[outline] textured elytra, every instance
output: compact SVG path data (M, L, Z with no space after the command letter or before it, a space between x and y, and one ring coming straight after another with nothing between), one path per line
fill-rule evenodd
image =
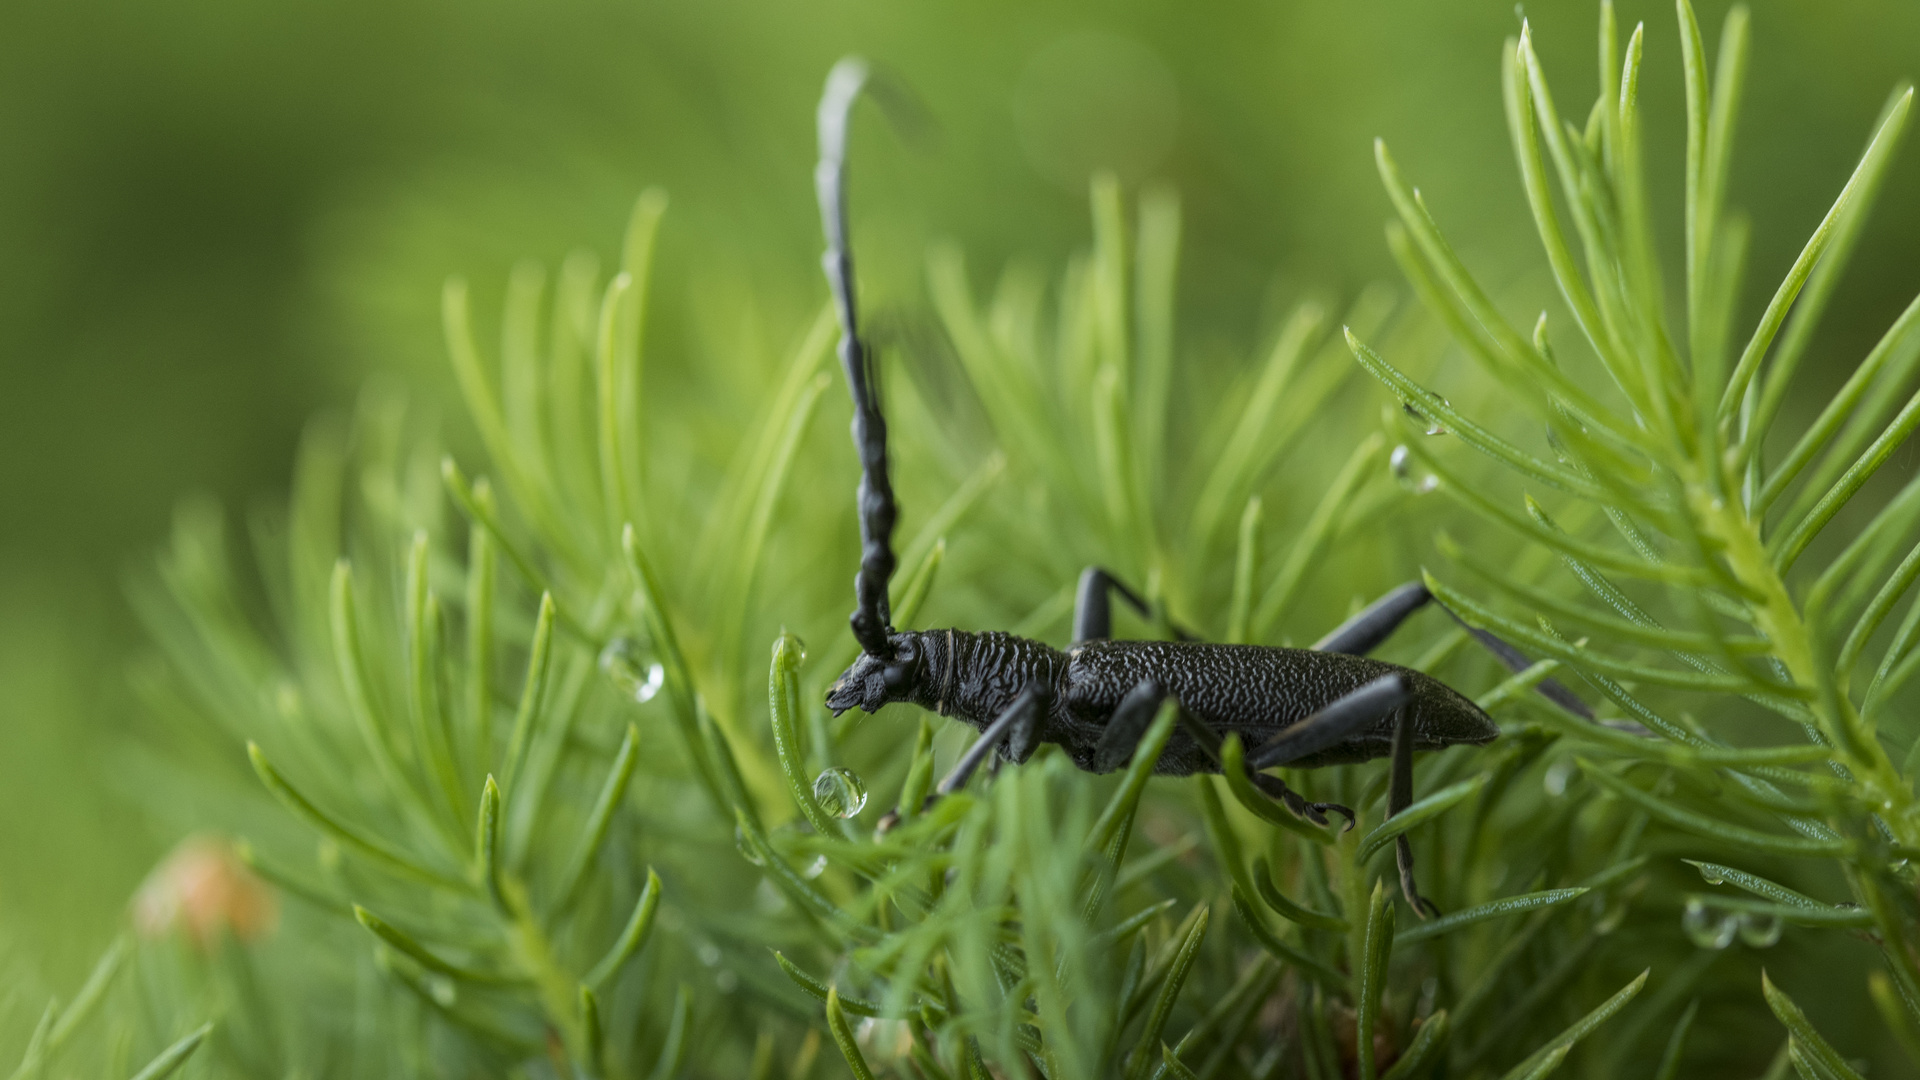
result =
M1373 680L1395 672L1405 679L1413 697L1404 708L1411 714L1416 750L1437 749L1460 743L1485 744L1498 736L1498 727L1467 698L1426 674L1366 657L1279 647L1154 641L1100 641L1068 650L1063 699L1071 742L1063 742L1076 761L1089 760L1101 728L1127 690L1150 678L1180 702L1182 708L1224 734L1236 733L1252 748ZM1390 714L1337 746L1291 763L1301 768L1362 761L1389 755L1395 714ZM1183 731L1177 731L1156 771L1171 775L1218 769Z
M1051 690L1051 703L1038 732L1040 741L1060 745L1078 766L1092 771L1096 746L1120 702L1133 688L1151 679L1178 701L1183 709L1223 734L1237 733L1251 749L1362 686L1389 673L1406 679L1416 749L1431 750L1457 744L1485 745L1498 735L1498 727L1472 701L1426 674L1371 658L1303 649L1182 642L1101 640L1062 650L1010 634L933 630L895 635L896 649L911 660L888 679L885 664L864 656L836 683L827 703L837 710L858 706L872 713L888 702L909 702L984 729L1032 682ZM1290 763L1303 768L1388 757L1397 711L1331 748ZM1219 771L1217 764L1181 729L1176 729L1155 770L1167 776Z

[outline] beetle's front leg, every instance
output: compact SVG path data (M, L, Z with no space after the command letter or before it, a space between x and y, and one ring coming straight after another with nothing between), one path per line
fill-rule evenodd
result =
M1037 748L1040 723L1052 700L1052 691L1046 683L1035 680L986 728L927 797L921 807L922 813L940 798L964 787L972 775L1004 737L1007 744L1007 756L1017 763L1025 762ZM878 825L878 831L883 834L895 827L902 817L898 807L883 816Z
M1045 682L1035 680L984 730L935 789L935 797L947 795L963 787L991 751L1005 738L1008 745L1008 756L1017 762L1024 762L1038 745L1039 723L1052 701L1052 690Z

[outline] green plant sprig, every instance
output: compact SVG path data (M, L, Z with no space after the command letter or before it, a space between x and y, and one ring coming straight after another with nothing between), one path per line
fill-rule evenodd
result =
M280 627L262 630L243 612L216 521L184 521L150 611L180 684L158 702L177 723L257 745L264 788L240 823L297 905L300 936L328 957L279 969L358 1004L356 1040L443 1051L449 1071L669 1078L683 1068L764 1075L832 1043L875 1077L1343 1075L1363 1064L1335 1035L1362 1023L1405 1056L1369 1052L1372 1076L1558 1066L1624 999L1567 1028L1645 967L1641 947L1597 948L1604 935L1672 923L1638 901L1650 878L1642 840L1668 810L1699 815L1697 792L1648 780L1648 770L1723 770L1752 802L1771 798L1794 842L1871 848L1871 837L1823 823L1838 779L1802 767L1841 748L1726 746L1637 702L1647 676L1744 692L1790 718L1815 720L1820 692L1772 668L1774 639L1752 626L1653 625L1635 599L1528 630L1547 662L1504 682L1437 614L1409 626L1391 653L1483 699L1508 732L1495 746L1423 758L1421 804L1386 823L1381 763L1288 775L1296 791L1361 807L1362 826L1346 834L1297 821L1247 779L1241 738L1223 742L1224 780L1155 777L1177 710L1163 710L1122 775L1090 778L1054 751L925 806L961 732L935 719L828 717L821 693L849 657L843 565L850 566L852 456L837 434L824 313L796 321L790 349L711 356L647 331L649 261L665 201L650 194L636 210L616 268L573 256L554 280L524 264L508 280L497 357L472 326L479 303L457 282L443 294L449 349L486 464L455 461L378 394L346 425L315 425L288 511L261 560ZM909 513L892 607L900 624L1062 629L1075 571L1097 561L1145 584L1153 614L1125 632L1166 635L1173 620L1227 640L1283 644L1412 576L1404 541L1444 513L1430 501L1402 510L1383 462L1423 467L1374 431L1325 300L1300 304L1241 365L1192 363L1174 323L1179 203L1095 184L1091 245L1053 284L1016 270L979 302L955 248L929 257L930 302L951 352L887 358L896 480ZM1562 420L1557 445L1537 454L1509 432L1402 381L1422 414L1564 497L1606 502L1622 534L1663 540L1692 519L1654 454L1691 414L1670 409L1643 426L1560 372L1543 338L1485 326L1493 301L1479 292L1443 311L1499 369L1486 388L1517 388ZM1509 522L1596 575L1707 589L1701 607L1738 614L1767 596L1724 568L1605 545L1528 505ZM1552 671L1581 673L1664 740L1610 726L1598 740L1528 698ZM1428 297L1470 280L1409 188L1398 246ZM1391 290L1370 287L1341 316L1388 355L1424 339ZM1672 388L1668 361L1642 364L1638 324L1607 345L1636 401ZM1385 849L1410 840L1442 920L1403 913ZM1632 796L1596 804L1575 755L1631 768ZM1554 624L1637 649L1588 671ZM1596 175L1613 166L1601 118L1564 161ZM1637 310L1644 287L1596 291L1595 319ZM1588 222L1601 241L1641 219L1627 199ZM1887 561L1876 545L1856 557L1862 573Z
M1508 322L1441 235L1434 217L1381 145L1379 171L1400 216L1388 239L1419 292L1475 360L1546 430L1557 465L1494 433L1348 335L1354 356L1408 407L1483 455L1571 504L1605 512L1619 534L1597 538L1558 528L1529 494L1523 516L1452 461L1415 439L1402 453L1470 512L1563 559L1600 608L1459 560L1482 582L1528 610L1513 617L1429 576L1432 589L1464 618L1562 662L1661 737L1702 748L1669 756L1636 750L1641 739L1559 717L1549 725L1562 739L1619 749L1710 785L1716 772L1734 779L1799 835L1760 831L1636 786L1604 767L1583 763L1588 780L1662 824L1719 845L1842 865L1862 907L1835 918L1783 900L1720 902L1755 918L1800 912L1799 924L1872 927L1885 946L1896 981L1910 986L1920 934L1914 911L1869 899L1908 892L1895 862L1920 839L1912 775L1889 758L1855 670L1899 599L1920 576L1920 559L1898 559L1917 519L1911 497L1895 496L1836 554L1822 533L1865 488L1920 421L1915 405L1840 429L1869 390L1894 395L1912 374L1906 351L1920 342L1910 308L1771 469L1764 449L1789 440L1782 406L1908 125L1912 88L1896 88L1852 174L1741 345L1732 332L1747 227L1725 207L1734 131L1750 40L1746 10L1729 12L1713 72L1688 0L1677 2L1686 111L1684 325L1676 329L1667 313L1643 177L1638 85L1645 28L1636 27L1622 54L1610 5L1601 9L1600 92L1584 129L1561 119L1529 26L1504 51L1503 84L1513 148L1551 276L1585 347L1613 389L1605 398L1584 388L1547 345L1545 312L1530 341ZM1630 696L1621 682L1753 703L1800 722L1830 776L1779 768L1796 755L1715 750ZM1793 1053L1831 1072L1832 1053L1769 986L1769 1000L1795 1030ZM1677 616L1657 621L1602 574L1658 584ZM1913 642L1904 630L1880 656L1879 675L1899 667ZM1780 798L1776 780L1821 793L1811 805ZM1637 651L1680 659L1691 672L1625 658ZM1588 637L1569 642L1543 616L1575 626Z

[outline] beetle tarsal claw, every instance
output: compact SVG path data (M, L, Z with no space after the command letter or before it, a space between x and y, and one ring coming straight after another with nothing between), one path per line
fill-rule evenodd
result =
M1413 871L1413 856L1406 838L1403 834L1397 841L1397 860L1400 880L1403 893L1416 915L1423 920L1439 917L1441 913L1439 907L1419 893Z
M1309 816L1322 826L1329 824L1324 815L1328 812L1338 813L1347 819L1341 832L1351 831L1356 825L1357 817L1354 811L1343 805L1335 803L1313 803L1308 805L1308 809L1312 812Z
M1249 776L1260 790L1283 804L1293 814L1325 828L1329 823L1324 812L1331 811L1347 817L1343 832L1354 828L1356 816L1350 808L1336 803L1310 803L1283 782L1279 777L1260 772L1250 772Z

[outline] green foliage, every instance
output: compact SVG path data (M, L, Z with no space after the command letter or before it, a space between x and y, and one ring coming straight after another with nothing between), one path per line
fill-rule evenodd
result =
M1892 707L1914 648L1910 625L1889 636L1882 626L1920 573L1920 547L1900 558L1914 533L1913 482L1881 500L1878 511L1852 507L1920 420L1913 403L1888 418L1920 352L1914 304L1821 409L1787 410L1815 329L1836 288L1908 122L1913 89L1895 89L1857 166L1743 342L1734 333L1747 226L1724 205L1748 33L1744 8L1729 13L1711 78L1698 24L1684 0L1679 9L1686 102L1684 313L1670 313L1648 208L1638 98L1642 29L1620 50L1610 7L1602 10L1600 93L1583 126L1560 118L1528 29L1506 51L1504 83L1511 136L1535 222L1579 348L1551 348L1545 311L1528 338L1504 319L1442 236L1429 209L1381 145L1378 165L1400 216L1389 237L1406 271L1467 353L1547 439L1545 457L1471 419L1350 334L1354 355L1402 400L1416 430L1429 423L1539 486L1552 508L1525 495L1523 515L1416 437L1395 452L1482 518L1554 553L1588 594L1583 603L1462 561L1463 568L1528 610L1518 616L1429 578L1436 592L1467 619L1560 660L1609 701L1619 717L1593 726L1550 714L1547 703L1524 701L1540 739L1579 754L1581 790L1617 800L1665 828L1681 850L1734 849L1807 875L1823 860L1851 900L1834 906L1744 870L1694 860L1704 879L1762 897L1697 894L1685 898L1688 933L1709 948L1725 948L1736 936L1771 946L1785 922L1800 934L1850 928L1870 935L1887 962L1876 998L1920 1009L1920 958L1910 857L1920 840L1911 758L1897 766L1887 744L1914 740ZM1766 1000L1793 1035L1786 1054L1803 1076L1856 1075L1784 993L1763 978ZM1728 752L1794 733L1807 744L1807 758L1786 746ZM1700 719L1658 703L1685 691ZM1667 1057L1677 1062L1688 1023L1683 1020ZM1906 1032L1914 1017L1894 1012L1893 1030ZM1588 636L1572 641L1555 622Z
M1079 567L1097 561L1145 584L1153 615L1123 632L1283 644L1417 573L1418 538L1444 525L1472 588L1426 578L1452 610L1546 658L1507 678L1436 614L1403 630L1391 655L1473 694L1503 725L1499 742L1424 758L1417 803L1388 821L1384 762L1287 774L1297 791L1357 808L1361 826L1344 832L1298 821L1244 779L1239 739L1221 745L1224 778L1150 779L1178 713L1164 708L1123 773L1093 778L1053 751L927 803L962 734L928 718L829 716L823 691L851 659L852 456L837 433L829 312L795 328L792 353L704 369L648 346L648 305L665 196L642 195L611 273L576 254L553 276L525 265L508 282L496 346L459 281L443 293L447 347L486 465L446 455L421 410L372 390L351 419L310 428L286 509L249 520L249 556L230 554L218 515L189 510L140 601L166 663L141 679L169 763L149 775L200 824L247 836L244 860L285 899L281 930L265 939L221 907L212 941L175 937L108 958L72 1007L49 1010L21 1071L36 1076L92 1011L104 1012L121 1065L213 1015L141 1075L187 1066L211 1075L817 1076L837 1072L828 1039L855 1076L1233 1077L1671 1075L1695 1054L1760 1065L1695 1014L1752 1035L1762 999L1790 1032L1780 1063L1814 1077L1855 1074L1786 994L1718 957L1841 930L1867 936L1888 962L1866 990L1909 1044L1920 1024L1911 856L1920 851L1912 784L1879 739L1920 650L1920 600L1891 634L1883 626L1920 572L1920 547L1902 559L1920 497L1873 486L1920 411L1884 415L1919 354L1905 318L1816 419L1804 421L1788 388L1881 182L1911 99L1897 94L1858 170L1736 357L1733 330L1744 228L1724 208L1747 16L1731 15L1712 79L1685 3L1679 13L1688 91L1684 334L1668 316L1642 169L1638 29L1622 50L1603 10L1600 98L1583 127L1560 121L1527 31L1507 49L1504 90L1526 193L1581 349L1514 329L1381 147L1379 167L1400 218L1388 237L1418 295L1485 376L1451 404L1401 369L1435 349L1430 324L1377 287L1356 296L1333 336L1325 302L1302 302L1250 363L1188 364L1173 324L1181 217L1172 195L1093 185L1093 244L1051 284L1016 265L983 303L956 248L936 248L927 268L937 328L909 326L888 344L885 385L905 517L893 607L899 626L960 625L1058 638ZM1404 911L1387 851L1405 836L1442 918ZM1520 499L1420 433L1448 433L1544 492ZM1531 689L1571 673L1604 708L1598 724L1561 712ZM1382 435L1347 351L1407 406ZM1823 533L1863 491L1884 506L1843 543ZM1677 890L1679 853L1728 893ZM1556 556L1591 600L1544 573Z

